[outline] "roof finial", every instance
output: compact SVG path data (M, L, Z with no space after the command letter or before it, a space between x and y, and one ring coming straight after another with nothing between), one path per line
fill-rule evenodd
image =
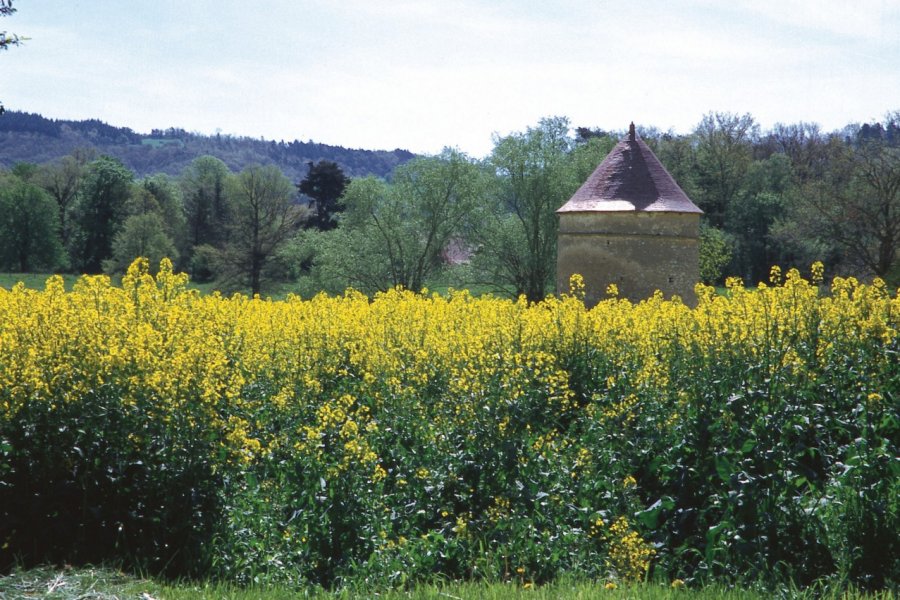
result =
M634 142L636 139L635 125L632 121L629 127L629 141Z

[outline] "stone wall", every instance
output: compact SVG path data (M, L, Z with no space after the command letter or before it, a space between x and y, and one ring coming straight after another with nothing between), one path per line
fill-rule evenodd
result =
M607 286L612 282L618 287L619 296L635 301L647 298L660 289L666 297L677 295L690 305L695 304L694 287L699 280L699 214L633 211L629 212L584 212L560 214L557 268L557 288L559 292L568 292L570 275L580 273L584 278L586 289L586 302L590 307L605 298Z

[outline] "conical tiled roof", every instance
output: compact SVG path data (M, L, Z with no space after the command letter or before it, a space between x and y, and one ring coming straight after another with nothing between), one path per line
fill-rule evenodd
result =
M628 138L618 143L568 202L558 209L556 213L581 212L622 212L641 211L695 213L702 214L701 210L694 205L643 140L636 136L632 123Z

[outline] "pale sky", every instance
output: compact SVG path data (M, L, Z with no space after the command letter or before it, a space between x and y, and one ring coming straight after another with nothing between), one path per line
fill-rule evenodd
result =
M751 113L764 130L777 123L818 122L827 132L853 122L881 120L888 111L900 109L900 0L492 0L14 0L18 13L0 20L0 29L31 38L23 45L0 54L0 99L9 108L61 119L97 119L145 133L154 128L178 127L205 134L220 133L288 141L295 139L367 149L407 149L417 153L435 153L450 145L479 158L490 152L493 135L521 131L548 116L568 116L573 125L624 131L629 122L687 133L710 111Z

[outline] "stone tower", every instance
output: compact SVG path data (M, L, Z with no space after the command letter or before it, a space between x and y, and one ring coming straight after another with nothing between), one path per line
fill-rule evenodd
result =
M678 295L688 304L695 304L694 287L699 280L699 219L702 211L694 205L646 144L636 135L633 122L627 138L618 143L567 203L556 211L559 216L557 286L559 293L569 290L569 277L577 272L583 276L586 288L585 302L590 306L605 298L608 284L616 284L620 296L635 301L645 299L660 289L665 296Z

